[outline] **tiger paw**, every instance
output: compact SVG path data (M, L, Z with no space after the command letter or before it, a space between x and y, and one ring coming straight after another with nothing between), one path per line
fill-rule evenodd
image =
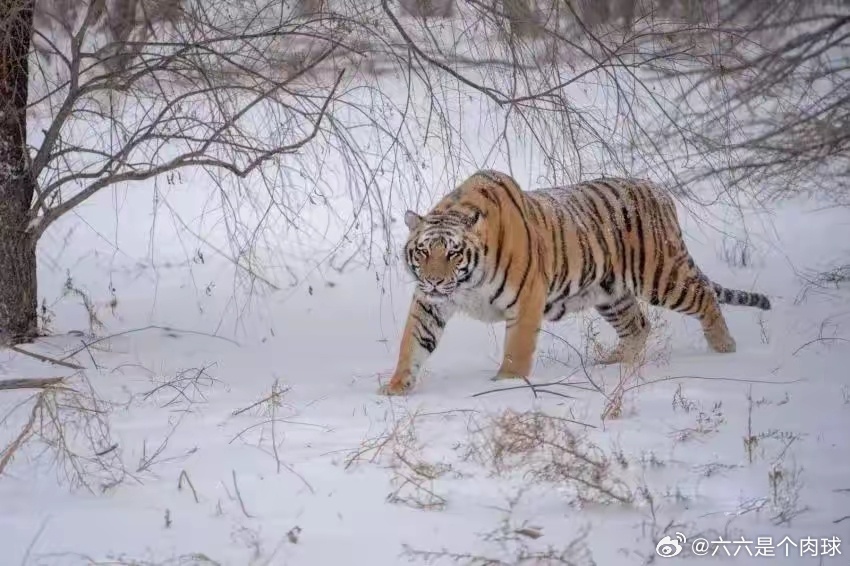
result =
M609 352L598 357L595 364L602 365L610 365L625 362L626 357L622 349L616 348Z
M595 363L599 365L625 364L626 365L639 365L644 362L646 353L642 344L627 344L620 343L606 354L603 354L598 357Z
M379 390L379 394L387 396L399 396L406 395L411 389L413 385L413 380L409 378L402 378L394 376L389 382L380 386Z
M731 336L727 335L714 339L710 344L713 350L718 353L732 353L736 352L736 342Z

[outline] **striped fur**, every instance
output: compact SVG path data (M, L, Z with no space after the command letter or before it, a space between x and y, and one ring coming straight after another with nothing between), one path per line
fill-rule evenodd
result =
M405 263L418 282L402 338L396 371L382 391L387 394L403 394L411 388L428 357L437 346L448 320L459 311L485 322L506 322L504 357L495 379L527 377L532 367L538 333L543 321L560 321L565 315L593 307L618 332L619 344L602 363L628 362L644 348L651 327L639 306L639 300L698 318L709 346L716 352L734 352L736 347L718 304L743 305L769 310L771 304L765 295L724 288L708 279L695 264L686 248L673 200L649 181L607 177L570 186L524 192L510 176L496 171L479 171L446 196L425 217L408 210L404 218L410 232L404 251Z

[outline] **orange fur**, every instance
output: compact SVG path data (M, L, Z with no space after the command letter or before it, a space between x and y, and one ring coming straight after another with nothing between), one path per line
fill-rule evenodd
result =
M558 321L567 314L594 307L616 330L621 342L604 363L625 361L644 348L650 329L637 301L641 300L695 317L701 321L707 342L716 352L733 352L736 348L718 304L722 303L771 308L765 295L727 289L709 280L694 263L685 245L672 199L649 181L616 178L598 179L571 186L524 192L510 176L496 171L479 171L446 196L425 217L408 210L404 219L410 231L404 250L406 267L418 281L403 334L396 371L382 391L387 394L403 394L410 390L429 355L435 350L448 320L458 311L487 322L506 322L503 359L495 379L528 377L533 364L539 330L544 320Z

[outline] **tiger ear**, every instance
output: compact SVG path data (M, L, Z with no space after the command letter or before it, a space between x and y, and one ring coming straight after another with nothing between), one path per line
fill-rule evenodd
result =
M404 221L408 228L412 231L418 226L422 219L422 217L415 212L411 210L407 210L404 215Z

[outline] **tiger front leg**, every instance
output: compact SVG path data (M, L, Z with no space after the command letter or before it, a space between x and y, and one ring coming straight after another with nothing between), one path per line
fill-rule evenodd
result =
M538 335L543 321L544 293L529 293L519 304L515 318L507 318L503 361L496 375L491 380L516 379L525 379L529 377L532 368L537 345Z
M384 395L405 395L410 391L418 378L424 364L436 348L443 333L446 324L455 309L448 303L442 303L438 304L426 301L419 297L417 292L413 299L403 333L396 368L389 382L380 387L380 393Z

